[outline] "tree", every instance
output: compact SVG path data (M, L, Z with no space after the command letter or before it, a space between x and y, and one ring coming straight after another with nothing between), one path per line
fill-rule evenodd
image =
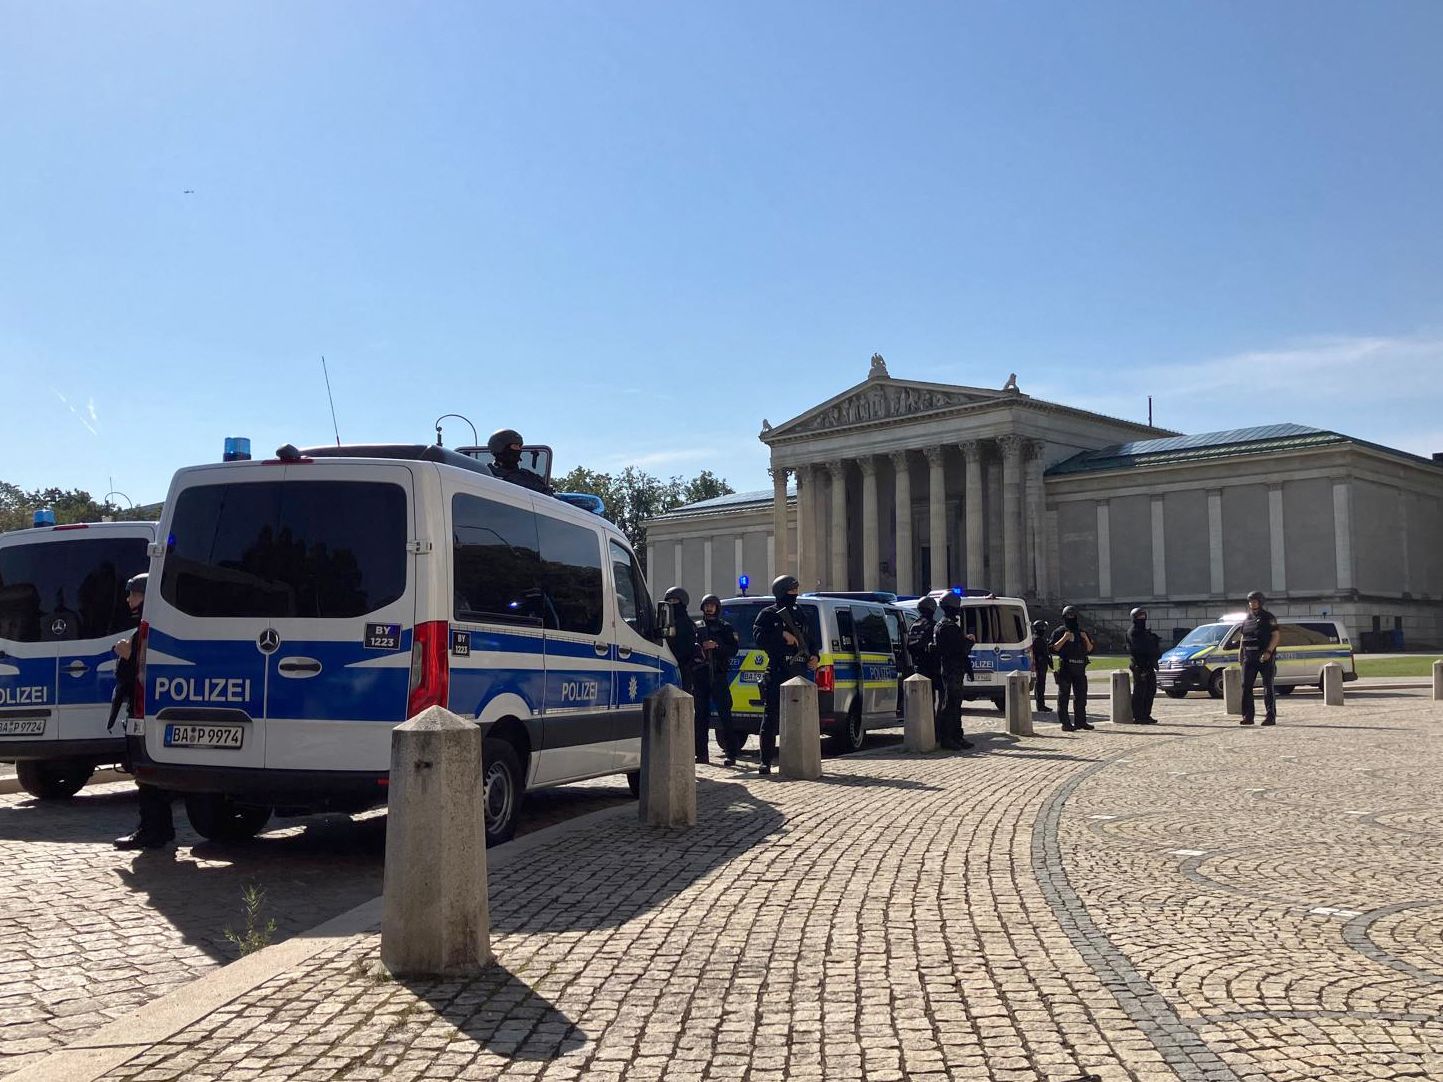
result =
M153 519L158 517L159 509L155 506L124 509L108 502L98 502L86 491L77 489L65 490L53 487L27 491L7 482L0 482L0 532L30 528L33 524L34 511L40 508L49 508L54 511L57 525L81 522L98 522L107 517L120 521Z
M732 493L734 489L724 480L706 469L688 482L678 475L664 480L633 466L629 466L615 475L578 467L554 482L558 490L593 494L604 500L606 517L615 523L627 537L646 570L646 521L685 504Z

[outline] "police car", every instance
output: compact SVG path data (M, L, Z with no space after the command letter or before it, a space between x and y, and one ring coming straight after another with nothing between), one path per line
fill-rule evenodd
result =
M119 727L107 733L109 710L115 687L114 643L136 627L125 600L125 582L148 567L147 547L155 536L155 523L131 522L54 525L53 512L37 512L36 528L0 535L0 761L15 763L20 786L39 799L71 797L87 782L98 765L117 763L123 759L124 739Z
M130 728L132 756L139 779L184 792L190 824L207 839L234 840L257 833L273 814L360 810L386 800L392 726L437 703L476 721L484 731L486 837L491 844L511 837L525 790L620 773L637 783L643 699L664 683L680 683L636 559L623 533L599 515L497 479L476 459L434 446L375 445L281 450L275 460L227 462L181 469L173 479L152 563L143 637L144 717Z
M1219 621L1194 628L1178 644L1162 654L1159 662L1158 687L1171 698L1180 698L1195 690L1205 690L1214 698L1223 698L1223 671L1230 666L1237 667L1242 624L1248 614L1241 612L1224 614ZM1356 665L1348 628L1341 622L1328 616L1306 616L1280 620L1274 687L1279 694L1290 695L1295 687L1312 684L1321 687L1323 665L1334 661L1342 667L1344 681L1357 680Z
M955 588L932 590L927 596L938 601L949 592L958 596L961 604L960 621L965 632L976 640L970 656L975 680L965 682L963 696L965 700L989 699L999 711L1005 710L1007 676L1014 671L1030 672L1031 627L1025 600ZM898 601L897 607L915 615L917 610L918 600Z

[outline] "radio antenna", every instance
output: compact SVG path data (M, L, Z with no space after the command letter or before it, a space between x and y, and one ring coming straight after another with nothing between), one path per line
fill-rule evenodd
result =
M334 403L328 374L328 370L325 357L321 357L328 397L333 424L333 429L335 436L337 446L341 446L336 418Z

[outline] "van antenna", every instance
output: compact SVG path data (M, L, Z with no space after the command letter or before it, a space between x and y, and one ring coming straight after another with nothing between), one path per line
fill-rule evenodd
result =
M329 381L328 370L325 358L323 354L321 358L330 408L333 424L333 430L335 434L336 444L339 447L341 443L339 436L333 398L331 388Z

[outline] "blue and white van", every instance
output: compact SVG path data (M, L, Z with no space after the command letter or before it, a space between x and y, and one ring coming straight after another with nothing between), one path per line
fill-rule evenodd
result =
M15 763L20 786L40 799L62 799L76 794L99 765L122 762L125 739L119 726L107 733L109 709L115 687L115 642L137 626L125 601L125 582L148 567L147 550L155 535L154 522L48 525L0 535L0 761Z
M964 631L976 640L971 656L975 679L964 684L964 700L990 699L999 711L1005 710L1006 682L1008 674L1015 671L1031 672L1029 649L1031 641L1030 621L1025 601L1021 598L969 594L961 596L961 621ZM896 607L916 614L918 600L897 601ZM941 619L940 600L949 590L935 589L927 595L940 602L937 618Z
M679 676L661 639L641 569L623 533L598 515L494 478L481 462L438 447L378 445L282 451L276 460L220 463L182 469L174 476L153 557L144 631L144 718L130 727L133 762L139 779L186 793L187 816L200 835L220 841L249 837L277 814L362 810L386 800L392 727L432 705L443 705L483 726L488 843L511 837L524 790L625 773L636 789L644 697Z

